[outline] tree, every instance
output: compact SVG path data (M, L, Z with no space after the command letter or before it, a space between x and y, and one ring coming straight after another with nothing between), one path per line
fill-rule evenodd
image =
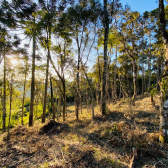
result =
M102 1L104 2L104 24L103 22L104 30L105 30L104 33L104 62L103 69L102 84L101 102L101 105L102 115L106 115L106 84L107 68L107 45L108 41L109 27L109 16L107 8L107 0Z
M59 21L59 23L58 27L62 32L62 34L67 35L75 40L77 48L77 61L76 83L77 87L76 96L76 115L77 121L79 118L78 113L79 115L80 95L80 89L79 85L80 75L80 70L82 57L85 51L87 46L90 39L89 36L93 29L93 28L90 26L95 25L96 20L99 15L99 3L96 2L98 1L80 1L80 4L73 7L70 7L66 13L64 13L62 17ZM90 53L91 48L90 46L89 53ZM94 39L94 37L92 40L93 43Z
M3 58L4 60L4 65L3 69L4 73L3 79L3 83L4 89L3 87L4 92L3 97L3 118L2 116L3 124L3 131L6 131L6 67L6 54L10 54L11 53L13 49L13 45L16 46L17 46L17 42L15 41L12 42L12 39L7 30L7 28L15 28L16 26L16 22L13 16L13 12L8 2L4 0L4 1L1 2L0 13L0 24L1 22L0 29L1 30L0 37L1 49L2 55L1 62Z
M13 6L13 8L16 12L16 16L18 17L20 25L22 26L25 31L24 33L29 37L32 39L32 70L31 87L31 94L30 107L29 122L29 126L33 126L33 111L34 103L35 85L35 66L36 44L36 40L38 32L38 27L36 23L36 16L37 4L30 1L28 1L14 0L13 2L12 0Z
M140 14L137 12L130 12L127 8L123 14L123 18L121 20L120 30L121 36L121 41L123 45L124 50L128 55L132 61L133 67L133 81L134 87L133 102L133 104L135 100L137 95L137 64L136 62L138 58L138 50L137 43L139 39L139 35L140 31L139 28Z
M160 132L159 139L161 143L161 144L166 143L168 143L168 122L167 109L168 111L167 102L168 102L167 95L167 87L164 87L164 86L167 81L166 77L168 76L168 35L166 31L165 16L164 6L164 2L163 0L159 0L159 13L160 25L160 29L162 36L165 48L165 68L163 76L162 81L160 84L161 89L160 94L161 99L160 110ZM164 96L165 95L167 96Z

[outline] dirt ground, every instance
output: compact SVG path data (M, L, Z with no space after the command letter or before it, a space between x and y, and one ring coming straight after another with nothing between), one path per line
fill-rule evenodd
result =
M91 110L87 111L86 106L83 106L82 114L79 115L80 121L75 120L75 110L74 106L68 106L68 114L66 122L62 123L62 117L59 118L59 121L49 121L44 124L40 124L40 121L35 122L33 127L21 126L15 128L10 131L10 138L7 138L7 133L0 134L0 167L8 167L12 168L17 167L28 167L26 168L35 167L72 168L127 168L134 160L134 167L139 168L168 168L168 145L160 146L159 141L159 95L155 96L154 98L156 106L152 106L149 95L145 94L143 98L139 96L134 106L130 106L129 99L119 101L115 104L108 105L107 114L105 117L101 116L99 108L95 106L95 119L91 120Z

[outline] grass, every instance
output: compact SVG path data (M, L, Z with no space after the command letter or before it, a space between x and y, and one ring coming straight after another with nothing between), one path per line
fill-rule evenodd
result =
M136 168L139 168L145 166L152 167L168 167L168 146L166 145L161 148L158 141L159 121L159 110L150 104L150 95L146 94L143 98L139 97L134 106L130 106L129 99L123 100L122 99L115 104L108 105L108 111L106 116L101 116L100 108L95 107L95 119L91 120L91 107L88 113L85 105L83 105L82 113L79 114L79 121L76 120L75 115L75 109L74 105L68 106L68 115L65 122L69 125L69 129L65 129L59 133L55 131L55 127L53 127L53 131L41 134L40 133L41 129L47 124L41 124L41 120L36 120L33 127L21 126L16 127L11 130L10 139L7 139L5 133L1 134L0 139L0 167L63 167L75 167L73 168L79 167L83 168L88 167L99 167L124 168L129 167L130 161L133 155L132 148L136 148L138 155ZM159 105L159 97L157 94L154 98L156 105ZM63 124L61 115L58 120ZM38 107L39 110L42 107Z

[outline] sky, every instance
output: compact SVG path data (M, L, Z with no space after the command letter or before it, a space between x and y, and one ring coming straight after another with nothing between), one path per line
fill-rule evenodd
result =
M132 11L137 11L141 13L142 14L146 11L150 11L154 9L158 8L159 4L158 0L120 0L120 1L124 7L127 3L129 6L130 6Z

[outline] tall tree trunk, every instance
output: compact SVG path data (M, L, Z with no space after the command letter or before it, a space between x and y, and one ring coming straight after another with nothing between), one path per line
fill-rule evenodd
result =
M107 7L107 0L104 0L104 26L105 30L104 37L104 61L103 70L102 85L101 101L101 105L102 115L106 115L106 79L107 73L106 75L107 71L107 44L108 40L109 26L109 21Z
M163 81L160 83L160 96L161 100L160 109L160 129L159 142L160 140L161 144L166 143L168 143L168 101L167 97L168 95L166 95L166 100L164 100L164 93L167 93L167 89L166 92L163 87L163 84L162 82L166 83L167 83L167 79L166 78L164 78L168 76L168 43L168 35L165 28L166 27L165 20L164 3L164 1L163 0L159 0L159 8L160 26L160 31L161 31L164 42L165 50L165 58L166 56L165 65L165 70L163 76Z
M161 78L160 75L161 77L161 65L160 58L162 58L158 56L157 59L157 82L156 80L157 85L157 89L159 92L160 89L159 82Z
M54 102L53 91L52 80L50 76L50 81L51 95L51 102L53 115L53 120L55 120L55 109Z
M25 77L24 84L23 88L24 86L23 91L22 105L22 120L21 124L23 125L25 123L23 123L24 109L24 103L26 94L25 89L26 91L26 85L27 71L27 59L26 62L26 68Z
M43 123L45 123L46 112L46 108L47 94L48 80L49 66L50 51L50 45L49 47L50 43L51 37L50 39L51 36L49 32L49 35L47 31L47 44L48 42L47 47L48 52L47 59L47 64L46 71L45 86L44 101L43 111L42 122Z
M11 78L10 89L10 108L9 115L8 128L8 135L9 137L9 133L10 121L11 117L12 103L13 89L13 74Z
M135 101L137 94L137 66L135 60L133 59L132 63L133 61L133 79L134 89L133 102Z
M3 55L4 59L4 80L3 78L4 82L4 87L3 102L3 130L5 133L6 129L6 59L5 50L5 46L4 49L4 54L3 52L4 56Z
M121 98L122 88L122 75L120 75L120 88L119 99Z
M144 95L144 63L142 63L142 95Z
M116 81L117 67L117 44L116 47L116 51L115 58L115 62L114 75L114 99L116 103L117 93L117 88Z
M87 110L87 114L89 111L89 102L88 89L86 91L86 102Z
M98 111L99 103L99 96L98 83L96 81L96 97L97 105L97 109Z
M107 77L106 80L106 86L107 100L108 104L110 104L110 94L109 89L110 91L109 86L109 64L111 63L108 63Z
M65 121L66 107L66 90L65 79L63 79L63 121Z
M92 119L94 119L94 99L93 90L89 79L86 72L83 64L81 60L82 67L86 78L88 83L91 94L92 99L91 97L92 101Z
M80 109L82 115L82 93L80 89Z
M57 121L58 119L58 109L57 96L58 91L56 89L56 93L55 98L56 96L55 101L55 114L57 114Z
M35 88L35 52L36 46L35 39L35 35L33 35L33 48L32 63L32 72L31 87L31 96L30 109L29 122L29 126L33 126L33 112L34 102ZM34 20L34 25L35 23L35 18Z
M79 111L79 107L80 101L79 103L80 99L80 95L79 91L80 93L79 84L79 76L80 62L80 49L79 44L78 45L78 58L77 71L77 91L76 104L76 118L78 121L79 117L78 119ZM77 38L77 43L80 43L78 41L78 40Z
M57 113L59 113L61 117L61 101L62 97L60 91L59 92L59 96L58 105L58 109Z
M148 88L150 91L151 83L151 37L150 36L152 35L149 35L149 41L150 49L149 47L150 52L149 50L148 63L148 67L149 77Z
M101 87L100 87L102 80L101 73L101 69L100 65L99 56L98 57L98 70L99 74L98 72L99 76L98 89L99 98L98 96L99 99L98 100L99 104L101 104ZM101 111L101 105L99 106L100 108Z

